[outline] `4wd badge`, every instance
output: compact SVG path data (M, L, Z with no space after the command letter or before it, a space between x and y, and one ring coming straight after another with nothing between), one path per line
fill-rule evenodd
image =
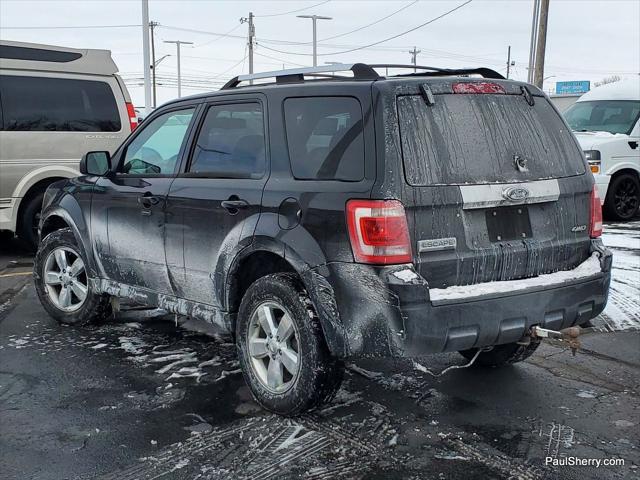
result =
M512 186L512 187L505 188L502 192L502 197L513 202L520 202L524 201L528 198L530 194L529 190L523 187Z

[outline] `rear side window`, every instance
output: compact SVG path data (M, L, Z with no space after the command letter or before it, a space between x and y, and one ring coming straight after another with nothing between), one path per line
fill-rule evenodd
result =
M364 148L362 110L358 100L351 97L310 97L285 99L284 108L287 140L293 175L296 179L315 180L329 180L358 181L364 179Z
M531 107L521 95L488 94L446 94L435 96L435 104L428 106L420 95L399 96L397 103L406 180L412 185L505 183L564 177L583 174L586 169L581 154L570 131L556 112L545 98L535 96L535 103ZM525 168L518 168L518 164L524 164Z
M263 113L260 103L243 103L211 106L208 110L197 140L194 150L189 171L217 178L262 178L265 171L265 146Z
M2 99L4 130L13 131L72 131L95 132L116 132L121 130L120 116L112 90L108 83L100 81L37 77L13 76L2 75L0 79L0 95Z

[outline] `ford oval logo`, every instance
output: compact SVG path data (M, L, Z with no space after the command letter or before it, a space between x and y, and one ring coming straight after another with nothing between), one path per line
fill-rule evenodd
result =
M521 187L513 186L503 190L502 195L505 199L515 202L518 202L526 200L529 197L530 193L528 189Z

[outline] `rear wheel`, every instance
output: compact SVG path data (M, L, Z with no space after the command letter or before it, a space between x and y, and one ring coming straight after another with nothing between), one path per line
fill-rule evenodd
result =
M494 346L490 350L480 353L474 364L487 367L494 367L521 362L529 357L535 352L538 347L540 342L532 342L526 345L515 343ZM472 360L478 350L474 348L458 352L468 360Z
M34 278L37 293L41 303L47 312L60 323L76 325L81 325L100 320L108 316L111 311L110 307L109 296L98 294L92 291L90 284L85 260L71 230L67 228L53 232L43 239L34 261Z
M606 217L610 219L626 221L635 217L640 206L640 182L637 176L625 173L614 177L608 186L606 198L603 208Z
M236 341L244 377L257 401L265 408L276 413L289 416L299 414L318 406L330 400L340 386L343 374L343 364L329 354L317 316L310 300L295 276L290 274L273 274L259 279L249 287L241 302L236 333Z

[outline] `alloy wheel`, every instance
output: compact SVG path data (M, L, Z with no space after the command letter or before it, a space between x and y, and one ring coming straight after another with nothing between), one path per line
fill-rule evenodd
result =
M281 305L274 301L270 301L259 304L252 314L247 331L247 347L251 366L255 374L264 388L273 393L282 393L287 391L295 382L299 373L300 367L299 332L289 312Z
M62 246L56 248L50 252L46 259L43 274L44 285L51 301L55 307L65 312L72 312L78 310L84 303L86 299L88 291L88 282L84 262L78 253L71 248Z
M635 182L630 178L624 178L618 185L614 194L614 202L616 213L624 218L628 218L634 214L638 207L638 202L640 201L638 188Z

